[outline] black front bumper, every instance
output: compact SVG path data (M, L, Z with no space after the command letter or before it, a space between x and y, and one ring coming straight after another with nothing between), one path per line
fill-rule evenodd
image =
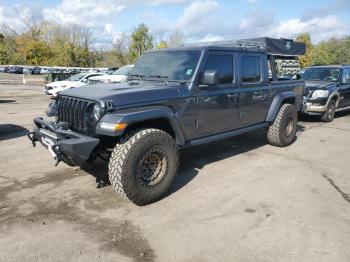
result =
M64 123L53 123L44 121L42 118L35 118L34 120L35 126L32 132L28 133L28 137L32 142L33 146L35 146L37 140L38 141L49 150L50 153L57 162L64 160L72 165L76 165L81 166L90 158L91 154L94 149L99 143L99 139L83 135L72 131L68 129Z

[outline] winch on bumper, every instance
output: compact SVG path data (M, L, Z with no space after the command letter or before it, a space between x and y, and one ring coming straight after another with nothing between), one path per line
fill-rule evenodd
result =
M81 166L88 160L93 150L99 143L99 139L86 136L80 134L72 131L68 129L67 123L53 123L44 121L43 118L35 118L34 120L35 126L32 132L28 132L28 137L32 142L33 146L35 146L37 141L38 141L47 148L52 156L57 162L56 165L61 161L67 162L72 165L77 165Z

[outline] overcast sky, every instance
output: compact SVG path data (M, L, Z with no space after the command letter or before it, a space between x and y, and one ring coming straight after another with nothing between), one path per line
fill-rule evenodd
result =
M25 0L0 0L0 24L4 23L14 27L19 31L23 28L21 18L30 15L41 17L45 20L61 23L71 22L89 26L94 34L94 43L98 46L110 45L122 32L128 32L136 25L143 22L150 27L151 32L169 32L181 29L191 41L231 39L266 36L292 38L303 31L311 33L313 41L317 42L335 36L350 35L350 0L319 0L315 1L299 0L238 0L234 1L224 0L220 1L212 0L197 1L185 0L96 0L49 0L45 1Z

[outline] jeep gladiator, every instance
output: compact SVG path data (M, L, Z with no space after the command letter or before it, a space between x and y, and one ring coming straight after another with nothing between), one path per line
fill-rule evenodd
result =
M290 145L295 139L297 128L297 114L301 110L304 84L303 80L289 80L279 81L276 75L269 79L269 68L273 67L274 53L261 41L242 40L238 41L204 43L195 45L187 45L165 49L148 51L140 57L126 83L114 84L97 84L64 91L48 106L47 116L55 117L55 121L46 121L39 117L34 119L35 127L28 135L34 146L37 140L45 146L56 161L81 166L99 156L109 161L109 178L112 185L119 194L138 205L144 205L156 201L165 195L175 177L178 167L178 151L184 148L216 141L262 128L267 129L267 138L270 144L281 147ZM303 45L296 42L276 39L281 44L279 49L286 47L286 56L292 56L291 46ZM281 56L282 50L276 50L276 55ZM298 50L294 56L300 55Z

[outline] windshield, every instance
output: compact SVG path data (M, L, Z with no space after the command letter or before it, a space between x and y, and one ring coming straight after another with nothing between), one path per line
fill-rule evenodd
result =
M144 77L149 77L164 78L167 80L189 80L193 75L199 60L201 52L197 50L190 51L165 51L146 53L140 57L132 72L132 75Z
M74 75L68 78L69 81L78 81L82 79L82 78L86 76L87 75L83 73L79 73L79 74Z
M132 66L128 66L126 67L122 67L117 70L111 74L115 75L128 75L133 68Z
M338 81L339 75L339 68L312 68L305 70L305 71L302 75L302 79L312 81Z

